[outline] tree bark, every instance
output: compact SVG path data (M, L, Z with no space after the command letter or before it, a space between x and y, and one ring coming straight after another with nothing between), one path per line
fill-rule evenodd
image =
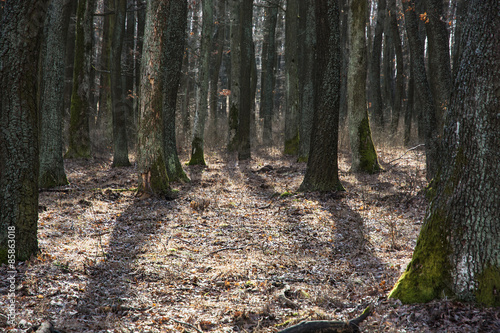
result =
M240 104L240 83L241 51L240 18L240 0L229 0L230 4L231 25L230 32L231 72L231 86L230 105L228 119L228 151L237 151L239 139L238 138L238 121Z
M187 3L184 1L170 1L170 8L166 39L166 45L163 58L164 68L164 93L163 102L164 136L165 140L164 145L164 153L168 178L170 182L175 181L190 181L185 173L179 160L177 152L176 135L176 109L180 78L185 46L185 38L187 22Z
M339 9L337 0L316 0L316 38L317 42L316 57L316 105L314 113L311 141L311 150L304 179L300 187L300 191L328 191L343 190L338 175L338 163L337 159L338 139L339 105L340 77L341 58L340 53L340 44Z
M41 73L39 101L40 117L39 186L45 188L69 184L64 169L62 132L64 108L64 85L66 56L65 51L66 35L69 23L71 6L66 0L54 0L49 7L48 13L46 18L44 38L41 50Z
M298 38L297 36L299 32L298 28L299 22L299 0L287 0L287 8L285 18L285 90L286 98L285 121L285 131L284 154L297 155L299 147L299 94L298 61Z
M424 302L447 296L453 296L461 300L474 301L490 306L500 306L500 257L499 253L500 233L498 218L500 211L500 184L497 178L499 171L500 119L498 115L500 108L500 75L500 59L499 55L500 35L500 3L495 0L470 0L466 17L458 22L463 27L461 43L463 50L460 58L444 134L444 144L447 148L442 155L443 162L431 188L432 198L411 262L391 293L390 297L398 298L405 303Z
M9 263L9 270L16 270L15 262L27 260L38 251L37 231L38 209L38 172L39 162L38 121L39 113L37 98L38 61L41 35L49 0L27 0L6 2L0 25L0 105L0 189L0 259L0 263Z
M92 83L90 79L91 75L92 56L93 15L95 7L95 0L78 0L77 13L75 51L74 65L73 84L71 100L71 115L69 133L69 146L64 158L89 158L91 155L91 150L89 122L91 103L91 91Z
M404 92L404 64L402 44L398 26L399 26L397 16L398 16L398 12L395 0L388 0L388 10L389 30L387 33L391 35L396 56L396 75L394 97L394 102L391 120L390 131L392 135L396 135L397 133L402 107Z
M128 155L127 124L127 107L125 90L123 85L121 59L122 57L122 50L126 18L126 14L127 0L116 0L115 4L114 25L112 43L110 53L111 91L113 122L113 160L112 167L119 167L130 166Z
M200 52L201 60L199 65L198 88L199 89L197 106L195 114L192 145L191 158L188 164L191 165L206 165L204 158L204 136L206 119L208 114L208 95L210 72L210 55L212 41L213 23L213 0L204 0L202 3L202 31Z
M143 52L141 65L140 106L138 138L138 170L139 176L138 193L144 196L155 195L167 195L170 189L164 154L163 104L163 68L162 59L170 1L166 0L152 0L147 2Z
M350 56L348 72L348 83L347 87L348 91L349 136L352 156L351 170L355 172L363 172L374 173L381 170L376 151L372 140L366 100L367 56L367 51L365 34L366 20L366 0L352 0L349 12L349 23L350 29L349 38Z

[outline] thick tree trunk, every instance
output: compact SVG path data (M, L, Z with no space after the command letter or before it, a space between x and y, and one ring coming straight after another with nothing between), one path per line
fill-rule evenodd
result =
M306 162L309 156L314 108L315 101L314 100L314 71L313 71L315 59L314 50L316 48L315 23L315 9L313 0L300 1L299 5L300 13L299 55L299 60L301 64L299 68L300 104L300 132L299 153L298 160Z
M299 32L298 28L299 24L299 0L287 0L287 7L285 21L285 90L286 98L285 121L285 129L284 154L297 155L299 147L299 123L300 119L299 110L299 94L298 61L298 38L297 36Z
M338 175L338 163L337 159L338 139L339 106L340 74L341 61L340 48L339 8L337 0L316 0L316 38L317 42L316 55L316 105L314 113L311 141L311 149L304 179L300 187L301 191L328 191L343 190Z
M27 260L38 251L37 232L38 208L38 171L39 161L38 122L39 112L37 102L38 61L41 35L49 1L35 0L11 1L6 3L0 24L0 92L0 162L0 231L0 263L9 263L9 270L16 270L15 262Z
M138 193L145 196L152 195L164 195L169 193L169 182L164 155L163 103L163 68L161 60L165 43L166 27L169 9L169 1L161 0L152 0L147 2L143 52L141 65L140 106L138 138L138 166L139 180Z
M433 99L426 73L424 55L424 45L418 34L418 20L415 7L415 1L404 2L403 6L405 14L405 23L407 32L412 64L413 68L412 75L414 82L416 91L416 95L423 116L424 134L426 150L427 180L431 180L435 175L438 168L438 163L440 159L437 139L438 135L438 126L433 103Z
M476 301L489 306L500 306L500 257L499 253L500 231L498 220L500 213L500 185L498 181L500 153L499 119L500 97L498 90L500 83L500 59L499 55L500 35L500 3L495 0L470 0L466 17L457 23L463 26L461 43L463 50L454 84L454 90L444 132L444 144L448 149L443 151L441 169L434 181L433 196L412 260L389 296L401 299L405 303L426 302L436 298L454 296L461 300Z
M66 35L69 23L71 6L64 0L53 0L49 8L45 24L45 30L41 53L41 75L39 101L40 117L39 186L45 188L69 184L64 169L62 133L64 108L64 85L66 56L65 51Z
M169 181L190 181L185 173L179 160L177 152L176 135L175 128L177 99L183 58L185 46L185 35L187 23L187 3L184 1L170 1L170 14L169 14L165 49L163 61L164 65L164 90L163 105L164 133L165 138L164 147L164 151L167 173Z
M372 140L366 100L367 57L365 32L366 22L366 0L352 0L349 13L349 17L350 33L349 38L350 56L348 72L348 96L349 134L352 157L351 169L355 172L363 172L374 173L381 170L378 160L377 154Z
M71 99L71 116L69 132L69 146L64 158L89 158L91 154L89 119L91 111L91 92L92 84L91 79L92 53L93 15L95 7L95 0L78 0L77 13L75 51L73 82L73 87Z
M199 91L196 111L194 120L193 137L192 143L191 158L188 164L191 165L206 165L204 158L204 136L206 119L208 114L208 96L210 72L210 55L212 41L213 23L213 0L204 0L202 3L203 18L202 16L202 29L200 53L201 57L198 81L198 87Z
M272 137L272 121L274 101L275 77L276 53L276 40L275 36L278 10L277 6L265 7L264 32L262 51L261 89L260 114L263 119L263 143L267 146L271 146L273 142Z
M240 92L240 104L238 122L238 160L248 160L251 156L250 131L251 113L252 109L251 106L252 102L251 97L251 63L253 43L252 40L252 26L253 0L245 0L241 2L240 15L240 37L241 47Z
M127 108L125 91L123 85L121 60L125 26L127 0L117 0L115 3L114 25L111 51L110 56L111 88L113 123L113 144L114 150L112 167L117 167L130 166L128 155L127 124Z
M230 104L228 118L228 151L236 151L238 148L238 121L240 104L240 81L241 57L240 12L240 0L229 0L230 4L230 18L231 22L230 35L231 67L231 87Z

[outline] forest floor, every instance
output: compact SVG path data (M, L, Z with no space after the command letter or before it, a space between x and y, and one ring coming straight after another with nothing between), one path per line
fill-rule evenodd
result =
M385 171L374 175L354 174L349 172L348 152L339 152L340 178L347 192L322 194L297 192L307 166L272 150L261 150L247 163L239 163L234 156L216 152L207 153L208 167L184 167L192 181L184 184L173 183L172 187L178 191L174 199L136 198L137 176L135 168L111 168L110 160L66 161L66 169L71 185L40 193L39 218L39 256L17 266L16 327L7 327L5 321L8 283L4 277L0 282L0 331L25 332L47 319L61 332L276 332L300 321L318 319L349 320L359 316L368 304L373 306L375 312L360 325L362 332L500 332L499 311L445 299L421 305L403 305L397 300L388 299L387 295L410 260L425 213L425 157L423 151L386 147L378 152ZM0 278L7 275L6 265L0 267Z

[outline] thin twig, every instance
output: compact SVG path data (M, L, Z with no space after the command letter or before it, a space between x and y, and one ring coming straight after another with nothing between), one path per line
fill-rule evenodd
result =
M404 154L403 154L399 157L388 162L388 164L390 164L395 161L400 159L404 156L410 151L414 150L422 146L425 146L425 144L420 144L416 146L411 148L407 149Z
M204 256L206 257L210 256L219 252L225 251L228 250L238 250L245 249L247 247L251 246L256 245L256 243L252 243L247 245L239 247L227 247L223 248L213 251L206 255Z
M187 326L195 330L200 333L204 333L203 332L191 324L184 322L171 318L168 318L171 320L177 323L182 325Z

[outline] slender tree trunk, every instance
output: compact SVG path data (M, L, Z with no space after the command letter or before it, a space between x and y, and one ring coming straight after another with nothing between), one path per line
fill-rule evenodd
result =
M299 103L298 58L298 43L299 7L299 0L287 0L287 6L285 22L285 89L286 99L285 122L285 133L284 154L297 155L299 146Z
M95 0L78 0L77 13L75 51L73 82L73 87L71 101L71 116L69 132L69 146L64 158L89 158L91 154L89 119L91 111L91 89L92 85L91 78L92 54L93 16L95 5Z
M69 184L64 170L62 134L64 107L64 85L66 56L65 51L66 35L69 23L71 6L64 0L54 0L49 7L48 13L46 18L44 38L41 51L41 68L40 92L39 97L40 118L39 187L48 188Z
M314 71L310 69L314 68L314 50L316 46L315 8L313 0L306 1L300 1L299 5L300 11L300 30L299 41L300 45L299 49L300 55L299 60L302 66L299 66L300 104L300 118L301 122L300 131L299 154L298 161L307 162L310 149L310 142L312 127L314 108Z
M396 56L396 73L394 103L390 127L392 135L396 135L397 133L402 106L404 91L404 64L402 44L398 26L398 21L397 19L398 13L395 0L388 0L388 11L389 29L388 34L391 34Z
M163 107L164 131L165 140L164 145L164 153L168 178L170 182L175 181L190 181L185 173L179 160L177 152L176 135L176 109L180 78L185 46L185 38L187 22L187 3L184 1L170 1L170 8L166 39L166 46L164 52L164 84L163 99L164 103Z
M275 76L276 54L276 27L278 11L278 7L276 6L265 7L264 29L264 33L262 51L261 89L260 114L264 119L263 129L263 143L267 146L271 146L273 142L272 137L272 121L274 101L274 92L276 79Z
M191 165L206 165L204 158L204 136L206 119L208 114L208 96L210 72L210 56L213 27L213 0L203 0L202 5L203 14L202 21L202 27L201 46L200 51L201 57L198 88L199 89L197 106L194 120L194 124L192 145L191 158L188 164Z
M423 41L418 36L418 21L414 1L404 2L403 5L405 16L405 22L408 38L413 68L412 74L419 104L423 113L424 121L424 132L426 151L427 179L429 180L434 177L438 167L439 155L438 143L437 139L438 135L438 127L433 102L433 98L428 81L426 73L423 48L424 48Z
M340 69L341 65L340 44L339 9L337 0L316 0L316 38L317 42L316 55L316 105L314 113L311 141L311 149L304 179L300 187L301 191L327 191L344 190L339 180L337 155L338 151L339 95L340 89Z
M0 25L0 95L0 189L0 259L0 263L9 263L9 270L16 270L16 261L27 260L38 251L37 232L38 208L38 171L39 163L38 120L39 114L37 99L38 60L42 30L49 1L33 0L6 2Z
M163 65L161 60L165 43L166 27L169 9L169 1L163 0L152 0L147 2L143 52L141 65L140 106L138 138L138 166L139 180L138 193L143 196L158 195L165 195L169 193L169 182L164 155L163 103Z
M350 33L349 37L350 57L348 73L348 96L349 134L352 157L352 162L351 169L355 172L363 172L374 173L381 170L378 160L377 154L372 140L366 100L367 57L367 51L365 34L366 20L366 0L352 0L349 13L349 19Z
M228 151L236 151L238 148L238 124L240 104L240 83L241 51L240 16L240 0L230 0L231 29L230 33L231 35L230 39L231 61L231 88L230 105L228 119Z
M113 123L113 145L114 149L113 162L112 166L117 167L130 166L128 155L127 124L127 108L125 91L123 85L121 60L126 18L126 14L127 0L115 0L114 26L111 51L110 56L111 88Z
M241 47L240 92L240 102L238 124L238 137L239 141L238 150L238 160L248 160L251 156L250 133L251 111L251 65L252 49L253 45L252 40L252 26L253 0L243 0L240 6L240 39Z
M495 0L470 0L466 17L458 22L463 27L461 43L463 52L457 64L458 68L444 132L444 144L447 148L441 155L443 162L433 184L432 199L416 245L412 260L390 295L406 303L427 302L436 298L452 296L462 300L478 302L488 306L500 306L500 258L499 254L500 234L498 219L500 212L500 201L498 195L500 191L499 173L500 119L497 114L500 109L500 97L498 91L500 84L500 58L497 51L500 44L500 3Z

